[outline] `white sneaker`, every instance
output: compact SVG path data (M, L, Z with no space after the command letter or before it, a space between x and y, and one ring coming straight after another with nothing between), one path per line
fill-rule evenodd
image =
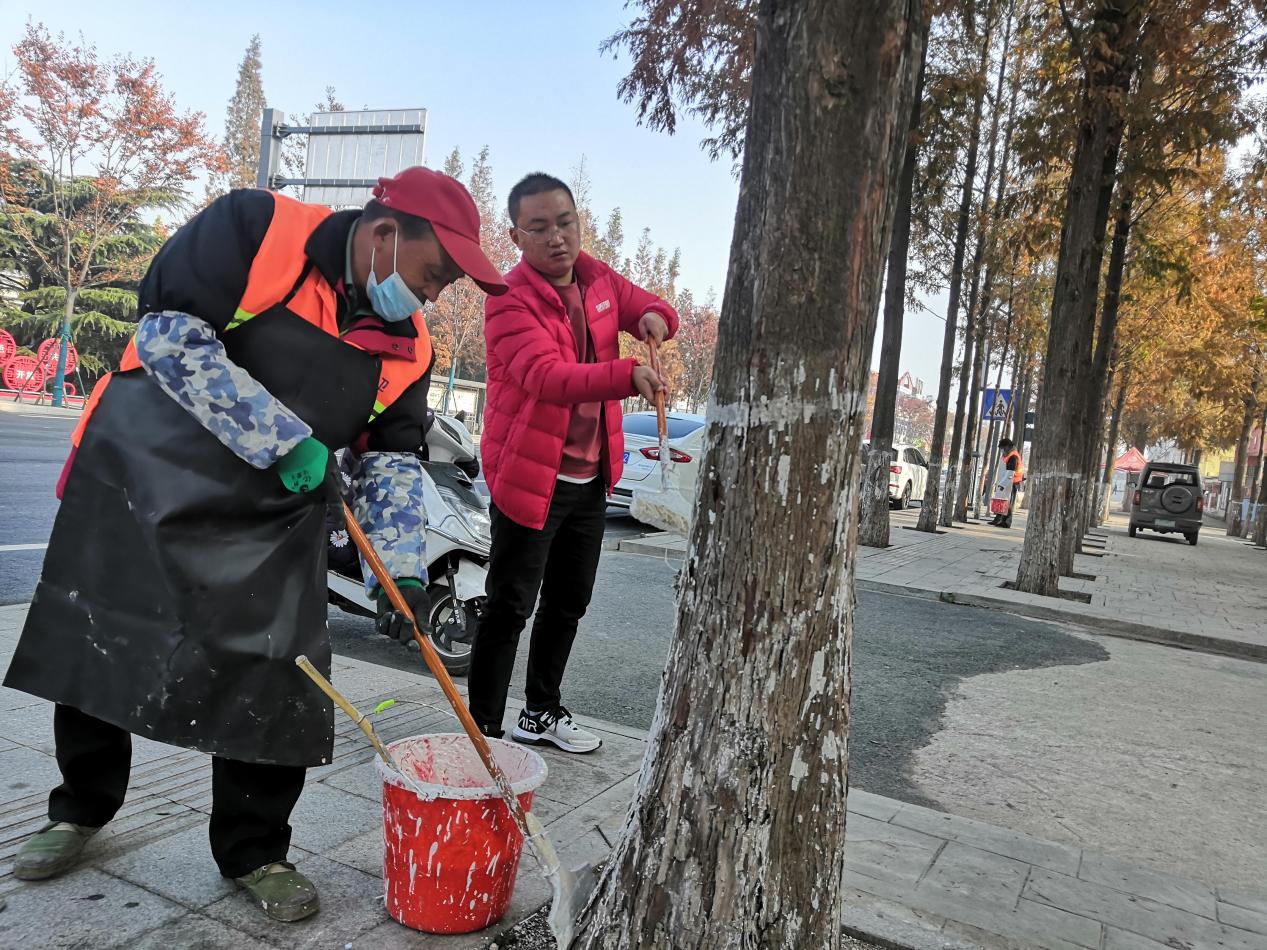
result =
M533 716L525 709L521 710L518 721L512 732L512 738L516 741L528 744L537 744L548 741L565 751L576 753L589 753L602 746L602 738L577 726L568 710L561 706L555 708Z

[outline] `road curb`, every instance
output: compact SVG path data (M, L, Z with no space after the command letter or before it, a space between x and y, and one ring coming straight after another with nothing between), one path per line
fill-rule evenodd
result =
M1216 655L1267 663L1267 646L1169 629L1128 621L1095 616L1043 605L1018 602L999 597L952 591L940 591L910 587L878 581L860 579L855 582L858 589L932 599L951 604L1002 610L1030 618L1077 624L1104 635L1152 643Z
M622 553L629 553L655 557L669 560L680 561L685 559L685 551L677 551L666 547L662 544L654 542L648 543L639 538L622 539L615 543L614 549Z

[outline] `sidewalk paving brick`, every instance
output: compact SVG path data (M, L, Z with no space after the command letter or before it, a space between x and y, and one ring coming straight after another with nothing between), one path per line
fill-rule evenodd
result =
M978 849L1074 876L1082 862L1082 853L1079 849L1038 839L1026 834L1002 828L972 819L955 816L912 805L902 805L891 820L894 825L912 828L928 834L968 844Z
M1082 880L1108 886L1117 890L1139 895L1167 904L1210 919L1216 919L1216 898L1214 890L1194 881L1187 881L1176 876L1162 874L1141 868L1108 855L1086 852L1076 875Z
M1180 941L1189 946L1225 947L1229 950L1263 950L1263 941L1251 932L1222 925L1217 922L1135 894L1043 870L1036 870L1026 884L1025 895L1030 900L1084 915L1097 920L1161 942Z
M1267 936L1267 914L1262 914L1233 905L1220 903L1217 907L1218 919L1220 923L1256 934Z
M529 855L522 860L510 911L501 923L477 935L439 936L416 933L390 920L383 903L380 783L371 750L353 723L337 719L336 760L312 772L294 816L293 860L319 884L323 911L308 921L288 925L269 922L214 866L205 832L210 800L210 764L204 755L149 742L135 765L128 798L117 819L89 843L82 868L54 881L25 883L12 878L11 861L22 839L43 823L48 789L58 780L56 766L39 724L49 718L48 704L13 695L0 712L0 891L10 906L0 914L0 946L53 948L228 948L353 947L368 950L476 950L542 907L551 891ZM890 946L927 950L1034 948L1063 950L1267 950L1267 895L1214 890L1181 878L1145 870L1110 857L855 790L850 795L843 926L849 933ZM543 748L550 772L535 805L566 864L603 860L624 827L645 749L645 737L635 729L597 722L605 747L587 758ZM373 719L387 741L420 733L458 730L433 679L339 657L333 680L363 711L390 697L398 703ZM0 655L9 655L26 608L0 606Z

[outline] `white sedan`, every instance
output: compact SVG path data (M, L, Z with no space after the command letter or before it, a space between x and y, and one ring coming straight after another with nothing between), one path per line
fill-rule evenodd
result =
M659 490L659 447L656 414L649 411L626 414L624 418L624 473L609 499L609 505L630 508L634 487ZM667 416L667 432L672 463L669 467L670 488L680 491L689 502L693 500L706 429L704 416L699 414L669 412Z

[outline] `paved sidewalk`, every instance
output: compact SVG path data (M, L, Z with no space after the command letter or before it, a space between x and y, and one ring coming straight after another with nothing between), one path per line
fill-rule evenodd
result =
M11 392L0 392L0 414L9 413L31 416L47 416L78 417L82 414L82 410L79 406L61 407L53 407L49 402L37 403L29 398L21 402L15 400Z
M1019 512L1011 530L991 528L987 523L970 523L932 534L913 530L919 509L893 513L889 549L859 547L858 588L932 596L951 602L1004 609L1035 618L1075 622L1103 634L1160 642L1210 652L1267 662L1267 554L1241 539L1225 537L1223 526L1208 521L1195 548L1178 536L1143 533L1133 540L1127 536L1127 515L1115 512L1074 563L1080 578L1061 578L1060 590L1090 602L1036 596L1003 588L1005 582L1015 581L1026 524L1025 512ZM618 550L672 559L685 557L686 540L674 534L659 532L620 541Z
M0 914L0 947L207 948L311 947L438 950L481 947L544 904L549 892L530 858L524 859L510 913L496 928L461 938L418 934L394 923L383 908L380 790L371 750L353 725L340 716L334 764L313 771L295 814L292 857L321 887L323 909L314 919L293 925L271 924L216 873L205 839L211 780L206 755L136 739L131 794L119 817L90 845L84 868L54 881L23 884L11 876L11 859L20 841L43 821L47 790L57 781L48 704L10 690L0 690L0 890L10 906ZM1114 858L854 790L850 796L847 930L858 936L909 948L1027 947L1094 950L1267 950L1267 894L1238 895L1132 866ZM552 773L536 798L535 808L569 864L600 859L620 832L644 750L643 736L620 726L600 725L606 745L587 759L546 752ZM428 677L335 657L334 681L363 711L390 697L398 703L375 720L387 740L427 732L457 731L439 687ZM8 666L26 607L0 607L0 669Z

